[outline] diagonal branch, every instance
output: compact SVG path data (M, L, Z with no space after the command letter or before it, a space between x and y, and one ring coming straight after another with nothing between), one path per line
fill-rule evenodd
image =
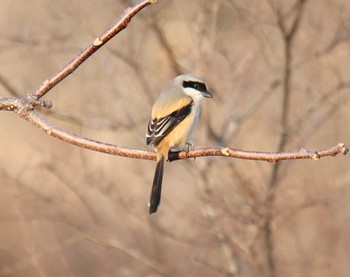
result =
M22 117L26 117L29 111L33 110L35 106L41 106L47 108L53 107L50 101L43 101L39 99L43 96L60 82L73 72L86 60L113 37L127 27L133 17L140 11L147 6L156 2L156 0L144 0L133 6L128 8L127 8L119 19L106 31L100 36L95 39L91 44L81 51L67 64L50 78L46 79L41 85L21 98L17 97L0 97L0 110L10 111L14 111ZM0 83L4 85L13 95L18 96L13 89L3 78L0 78Z
M84 49L79 52L71 61L60 70L56 73L50 78L46 79L40 86L32 91L27 95L38 99L42 97L50 90L69 75L72 73L87 59L100 48L104 45L112 38L120 32L125 29L133 17L140 11L147 6L156 2L156 0L145 0L131 7L127 8L119 19L103 34L95 39L93 43L92 43Z

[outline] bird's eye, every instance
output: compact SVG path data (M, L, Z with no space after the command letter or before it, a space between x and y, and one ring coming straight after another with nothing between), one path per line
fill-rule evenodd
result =
M196 83L192 86L196 89L200 88L198 87L200 86Z

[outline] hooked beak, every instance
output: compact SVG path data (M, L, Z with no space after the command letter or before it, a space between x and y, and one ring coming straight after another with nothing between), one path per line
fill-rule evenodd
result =
M206 91L202 92L202 95L207 98L212 98L213 97L211 93L209 91Z

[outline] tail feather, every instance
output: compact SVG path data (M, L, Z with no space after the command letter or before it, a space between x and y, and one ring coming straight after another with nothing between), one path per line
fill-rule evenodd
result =
M149 203L149 214L155 213L157 210L160 203L161 197L162 182L163 178L164 166L165 157L164 159L164 155L157 163L154 176L152 188Z

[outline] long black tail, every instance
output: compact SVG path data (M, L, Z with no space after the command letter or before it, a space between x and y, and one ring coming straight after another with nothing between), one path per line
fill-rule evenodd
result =
M164 169L164 162L165 160L164 155L157 163L154 176L153 182L152 189L149 202L149 214L155 213L157 210L160 203L161 197L162 182Z

